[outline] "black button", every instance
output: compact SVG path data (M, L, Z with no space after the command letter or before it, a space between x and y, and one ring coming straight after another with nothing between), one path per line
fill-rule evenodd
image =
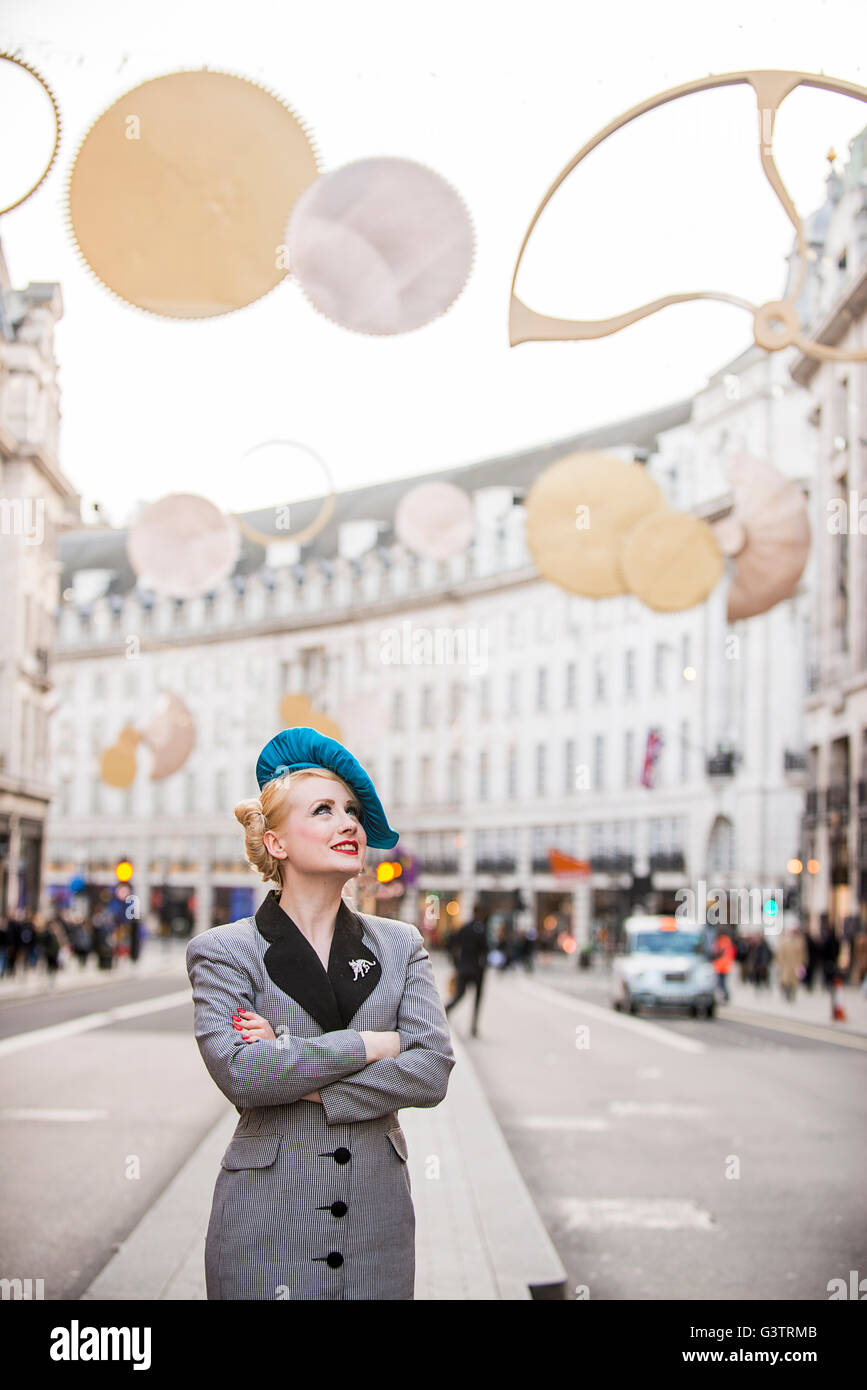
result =
M337 1200L331 1205L330 1210L335 1217L341 1217L345 1215L348 1209L347 1204L341 1200Z
M345 1147L341 1146L334 1151L332 1156L337 1163L342 1165L350 1161L351 1155L350 1151Z
M338 1268L343 1264L344 1258L340 1252L331 1252L327 1257L326 1261L331 1268Z

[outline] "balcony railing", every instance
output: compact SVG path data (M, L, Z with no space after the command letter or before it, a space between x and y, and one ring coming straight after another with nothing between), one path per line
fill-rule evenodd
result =
M821 794L819 789L814 787L806 790L804 819L807 821L815 822L819 813L820 799Z
M623 852L612 851L596 853L591 856L591 872L608 873L633 873L634 855Z
M708 777L733 777L735 772L735 756L733 752L724 752L720 751L708 757L706 761L706 772Z
M828 813L838 813L847 817L849 812L850 790L848 783L837 783L828 786L826 796L826 805Z
M807 767L807 756L805 752L800 752L787 749L784 752L784 772L805 771Z
M509 856L501 856L497 857L483 856L476 859L475 866L476 873L500 874L511 873L515 871L517 863L516 858Z
M547 873L551 872L550 862L547 855L542 856L534 856L532 859L531 868L534 873Z
M422 860L420 872L429 875L442 875L447 874L452 875L457 873L459 867L457 858L427 859Z
M668 852L654 852L649 855L649 866L651 871L683 872L685 868L685 857L683 851L670 851Z

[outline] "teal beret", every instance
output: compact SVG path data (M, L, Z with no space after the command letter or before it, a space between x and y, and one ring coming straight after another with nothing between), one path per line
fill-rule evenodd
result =
M256 776L260 790L270 781L286 773L306 769L313 770L324 768L334 772L354 791L361 805L361 823L366 833L368 845L375 848L392 849L397 843L400 835L390 827L372 781L360 763L340 742L308 727L297 727L284 730L269 741L260 754L256 766Z

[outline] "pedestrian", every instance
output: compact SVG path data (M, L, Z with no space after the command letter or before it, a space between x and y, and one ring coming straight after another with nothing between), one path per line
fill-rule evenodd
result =
M528 973L532 973L534 966L534 958L537 945L537 931L531 924L524 932L520 942L520 958L525 969Z
M245 830L246 858L266 883L276 883L254 915L194 935L185 955L193 992L196 1040L210 1076L241 1114L217 1176L205 1246L207 1300L410 1300L414 1299L415 1219L400 1108L437 1106L444 1098L454 1060L448 1027L422 935L411 923L353 911L341 892L362 870L367 846L393 850L397 842L371 780L346 747L311 728L290 728L268 742L255 765L260 796L239 802L234 814Z
M712 953L712 960L717 977L717 987L724 1002L730 1002L727 982L727 978L736 956L736 951L733 943L725 929L721 927L717 932Z
M745 984L749 983L751 940L746 935L738 936L736 944L736 959L739 966L741 983Z
M93 948L97 957L99 969L103 971L111 969L114 958L114 945L115 921L109 908L105 907L98 910L93 919Z
M86 966L88 956L92 947L92 936L89 926L82 916L74 917L69 936L71 948L82 969Z
M67 944L62 924L58 916L51 914L45 923L42 935L42 951L49 977L49 982L52 988L56 987L58 971L62 968L61 961L61 956L63 949Z
M4 978L7 971L8 957L8 953L10 941L10 933L8 921L5 916L0 915L0 979Z
M808 992L812 993L814 979L817 975L821 975L821 950L820 943L811 931L807 932L807 963L804 982Z
M867 977L867 927L861 924L854 937L852 951L852 982L856 985L860 985Z
M770 969L773 958L773 954L767 941L762 934L756 934L752 955L751 971L752 979L757 991L762 988L770 988Z
M822 926L819 944L823 983L826 989L833 991L834 980L838 972L838 960L840 949L840 944L833 926L826 921Z
M806 944L803 933L797 925L793 924L787 928L777 947L776 962L778 967L780 987L785 998L790 1003L794 1002L798 984L802 978L806 968L807 954Z
M449 950L456 972L455 991L446 1005L446 1014L460 1001L470 984L474 989L474 996L471 1031L473 1037L477 1037L480 1005L490 947L488 939L488 914L477 904L472 919L450 937Z

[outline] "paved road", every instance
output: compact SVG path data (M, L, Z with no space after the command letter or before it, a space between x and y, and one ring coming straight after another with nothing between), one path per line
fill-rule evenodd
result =
M43 1279L46 1299L77 1299L225 1110L225 1099L207 1077L192 1033L192 1001L81 1032L43 1039L37 1031L108 1010L189 992L189 981L181 971L176 976L108 983L55 996L3 1001L0 1007L0 1164L4 1177L0 1198L0 1276ZM31 1045L10 1052L17 1038Z
M867 1205L862 1177L867 1114L865 1052L800 1035L722 1019L698 1020L676 1015L631 1019L610 1010L604 980L582 978L570 961L554 961L531 974L488 971L479 1039L467 1038L470 1055L532 1195L570 1276L571 1287L586 1286L590 1299L828 1299L827 1281L867 1267ZM469 1003L461 1002L450 1017L461 1038L469 1031Z

